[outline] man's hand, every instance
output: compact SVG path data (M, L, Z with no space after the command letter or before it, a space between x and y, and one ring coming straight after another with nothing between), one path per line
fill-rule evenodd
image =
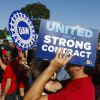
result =
M62 47L60 51L60 49L57 50L55 58L51 61L50 66L52 66L54 68L60 68L64 66L64 65L68 63L73 56L74 55L69 55L69 52L67 50L65 54L63 54L63 49Z
M50 81L46 83L45 88L46 90L53 93L57 92L57 91L62 89L62 86L60 82L54 81Z

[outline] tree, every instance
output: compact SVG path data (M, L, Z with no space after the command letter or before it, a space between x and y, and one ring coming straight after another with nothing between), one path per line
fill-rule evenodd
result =
M98 41L99 43L100 41L100 34L99 32Z
M5 39L7 34L9 34L9 31L8 33L7 28L6 28L2 30L0 30L0 39Z
M34 25L35 31L37 34L39 32L40 20L41 18L45 19L49 19L50 15L50 12L48 8L46 8L46 6L40 3L32 3L34 4L25 5L27 6L23 8L20 10L28 14L29 16L32 20Z

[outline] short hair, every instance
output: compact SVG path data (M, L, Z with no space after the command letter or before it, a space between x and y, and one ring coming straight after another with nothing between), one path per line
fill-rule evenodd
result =
M36 61L32 63L31 64L32 73L33 79L34 81L47 67L49 66L50 62L46 60L41 60L43 61Z
M10 57L15 58L18 56L18 49L16 47L12 50L11 55L12 56Z

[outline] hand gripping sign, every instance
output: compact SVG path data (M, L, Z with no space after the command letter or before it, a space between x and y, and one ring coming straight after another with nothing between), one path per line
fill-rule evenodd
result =
M36 38L34 37L36 37L34 29L34 27L30 18L24 13L18 10L16 11L14 11L11 15L9 19L9 30L11 37L14 42L20 49L25 50L32 49L34 47L35 41Z
M53 58L56 51L59 47L63 47L64 49L64 54L66 50L70 50L69 51L70 54L74 54L75 56L71 59L70 63L75 64L77 64L87 66L94 67L95 65L96 51L97 45L98 31L94 29L91 29L79 27L71 26L57 22L48 20L41 20L40 30L38 39L38 43L36 55L37 58L47 59L51 60Z

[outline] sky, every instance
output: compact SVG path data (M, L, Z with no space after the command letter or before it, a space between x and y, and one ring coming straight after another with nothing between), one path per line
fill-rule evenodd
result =
M40 2L45 5L46 5L46 6L50 11L50 19L56 21L61 22L68 25L75 25L87 28L98 29L100 32L100 0L0 0L0 29L2 29L6 27L8 30L8 21L11 13L16 10L19 10L29 4L34 3Z

